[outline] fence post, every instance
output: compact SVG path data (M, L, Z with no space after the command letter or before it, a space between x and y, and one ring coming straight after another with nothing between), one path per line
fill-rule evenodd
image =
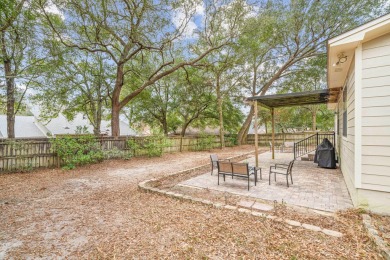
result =
M294 152L294 160L296 160L296 152L295 147L296 149L296 144L294 141L294 148L293 146Z

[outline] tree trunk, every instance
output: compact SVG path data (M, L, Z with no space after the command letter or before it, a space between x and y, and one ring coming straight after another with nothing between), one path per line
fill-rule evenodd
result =
M314 107L312 111L311 110L312 116L312 131L316 131L316 110Z
M223 103L220 86L220 76L221 75L217 74L216 82L217 100L218 104L219 120L219 125L220 127L219 132L220 138L221 148L222 150L225 146L224 137L224 133L223 114L223 106L222 108Z
M7 134L8 138L15 138L15 85L14 76L12 72L11 64L11 60L8 57L6 47L5 37L5 33L3 30L1 39L2 43L2 50L3 62L4 66L5 78L7 89L6 93L7 95Z
M181 137L184 137L185 135L186 130L191 122L191 120L188 120L187 123L186 121L182 127L181 133Z
M254 113L254 108L252 104L250 110L250 111L246 119L243 124L238 133L237 139L238 143L238 145L240 145L244 144L245 137L246 135L249 131L250 126Z
M101 125L102 115L102 101L100 95L99 95L96 114L96 119L95 124L94 133L96 136L100 136Z
M120 107L117 101L115 103L113 99L112 106L111 124L112 133L110 134L114 137L119 137L120 135L119 120L120 111Z
M166 117L166 115L164 115L162 119L162 120L161 124L162 122L163 131L165 136L168 136L168 125Z
M11 70L11 62L9 61L4 61L4 65L6 78L7 92L7 130L8 138L15 138L15 95L14 97L15 86L14 79Z
M262 87L259 91L256 91L256 87L257 69L256 65L254 64L253 70L254 76L252 83L252 96L259 95L259 96L263 96L277 79L279 79L283 72L298 61L300 59L295 59L295 56L293 56L274 74ZM251 121L253 117L254 111L253 107L251 107L251 110L243 125L240 130L238 134L238 144L240 145L243 143L245 131L248 131Z
M122 89L124 82L124 65L125 64L121 63L117 65L117 72L115 85L114 90L112 96L112 108L111 127L112 131L111 135L114 137L119 137L120 135L120 127L119 125L120 121L120 117L119 119L121 109L120 98L121 89Z
M254 116L254 107L252 103L251 106L250 111L246 119L243 124L238 133L238 138L237 136L238 141L238 145L240 145L244 144L244 142L249 131L253 116ZM256 94L256 88L257 74L258 66L260 66L256 63L256 59L254 59L253 64L253 71L252 90L252 96L255 96Z
M103 83L104 79L103 80L104 70L102 60L99 59L99 72L97 85L98 89L97 94L97 103L96 108L95 107L95 104L94 107L97 110L96 111L95 124L94 133L96 136L100 136L101 132L101 128L102 114L103 114L102 110L104 99L105 98L103 92L102 94L102 89L104 89ZM95 103L93 101L92 103L93 105Z

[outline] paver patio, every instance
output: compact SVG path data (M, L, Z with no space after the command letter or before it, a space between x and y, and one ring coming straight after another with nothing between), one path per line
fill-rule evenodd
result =
M249 192L247 189L247 181L243 179L226 177L225 183L222 176L220 178L220 186L217 185L217 171L215 170L212 176L209 172L177 184L180 186L202 188L241 195L271 201L285 202L290 205L300 206L324 211L333 212L353 207L353 205L340 169L326 169L318 167L315 163L308 161L303 161L297 160L294 164L292 173L294 183L288 188L286 184L286 177L281 175L277 176L277 182L274 181L274 175L271 176L271 186L268 181L269 171L269 166L276 163L287 163L293 159L293 154L289 153L275 153L275 160L272 160L270 151L259 155L259 166L262 167L262 180L258 179L257 186L254 186L254 176L251 177L251 186ZM253 166L255 162L254 156L243 161L248 163Z

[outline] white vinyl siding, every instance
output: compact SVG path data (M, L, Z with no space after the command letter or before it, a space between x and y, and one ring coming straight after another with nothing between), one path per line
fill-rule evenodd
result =
M354 153L355 149L354 145L355 125L355 92L354 90L355 82L354 61L352 61L348 74L345 85L347 88L347 100L345 105L343 102L343 97L341 93L339 100L338 106L339 116L339 124L340 130L338 139L340 148L339 152L340 162L340 166L347 183L351 191L351 184L354 188L355 183L354 168ZM347 110L347 135L345 138L343 135L343 116L344 106Z
M362 85L362 188L379 191L390 192L390 34L385 35L363 44L363 62Z

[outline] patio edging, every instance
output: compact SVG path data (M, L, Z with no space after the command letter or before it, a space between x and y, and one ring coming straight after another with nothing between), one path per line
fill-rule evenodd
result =
M366 229L369 236L372 239L379 249L381 254L385 257L386 260L390 260L390 251L387 247L385 242L384 241L378 234L378 232L372 224L371 219L371 217L367 214L363 214L362 216L365 229Z
M219 209L223 208L225 209L237 211L241 213L248 214L258 217L261 217L274 220L278 222L283 222L288 225L297 227L301 227L307 230L318 232L321 232L326 235L336 237L341 237L344 235L337 231L322 228L318 226L311 225L306 223L300 223L300 222L288 219L284 219L268 214L248 209L226 204L222 203L214 202L208 200L197 198L191 196L173 192L167 190L151 187L148 184L159 180L157 179L150 179L138 183L138 188L144 191L157 193L173 197L177 199L181 199L203 204L214 207ZM210 167L210 164L207 164L170 174L167 176L176 176L190 173L199 170L205 169ZM227 159L242 159L254 152L250 152L238 156L234 156Z

